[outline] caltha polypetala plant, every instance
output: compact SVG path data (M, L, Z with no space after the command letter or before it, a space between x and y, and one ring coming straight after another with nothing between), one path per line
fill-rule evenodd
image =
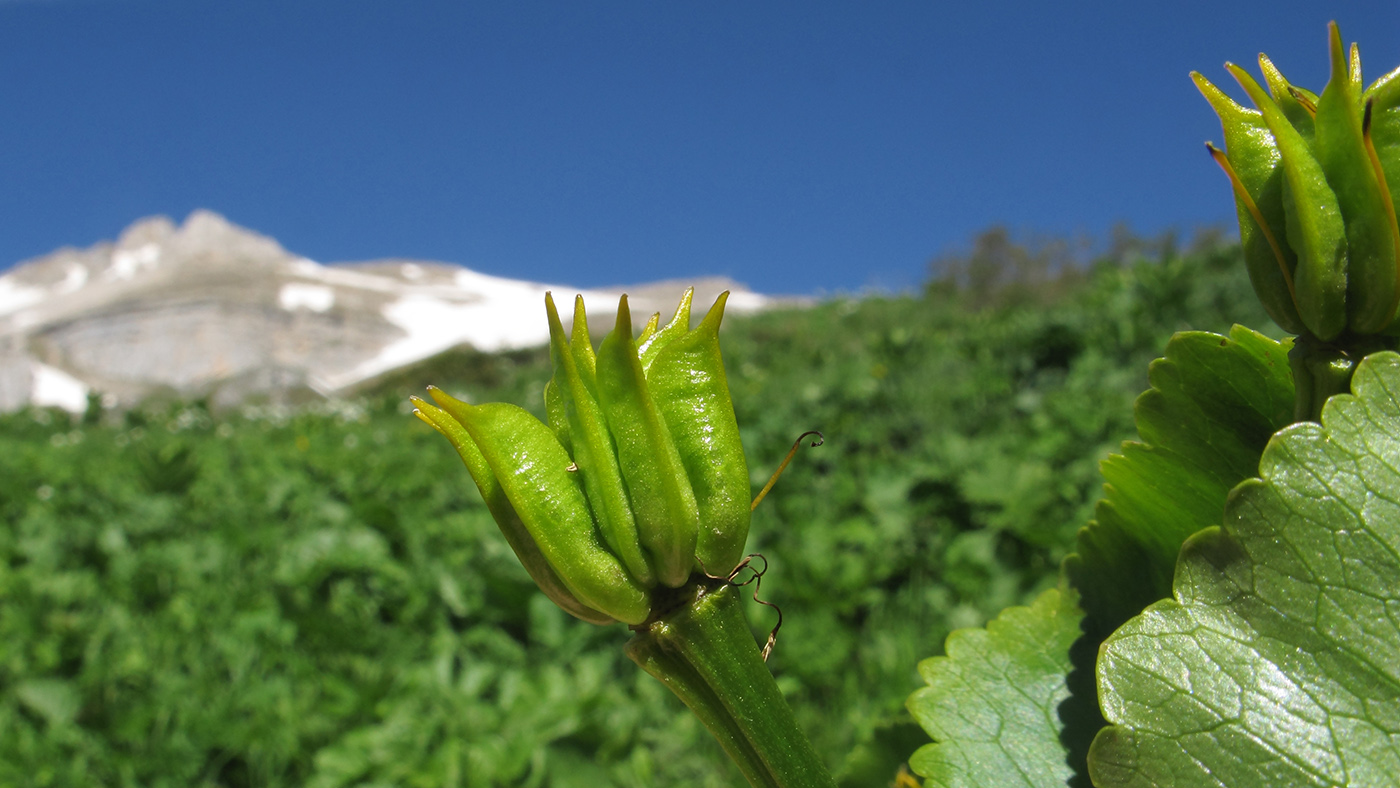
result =
M466 404L432 387L433 404L414 397L415 413L449 439L462 458L507 541L542 591L571 615L596 624L626 623L635 631L626 653L691 707L755 786L830 786L834 784L793 719L752 636L730 577L742 560L750 519L750 480L718 344L727 294L722 294L695 329L690 327L691 292L686 292L672 320L663 327L657 314L636 337L626 296L621 299L614 328L594 350L582 298L576 298L572 327L567 335L551 295L544 300L550 329L553 376L545 387L546 424L512 403Z

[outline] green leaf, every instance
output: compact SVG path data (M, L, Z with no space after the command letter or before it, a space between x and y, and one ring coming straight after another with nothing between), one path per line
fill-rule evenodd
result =
M1060 740L1059 708L1069 695L1065 679L1071 668L1070 647L1079 638L1081 613L1073 591L1052 589L1041 594L1030 607L1010 607L983 629L964 629L953 632L946 641L947 656L925 659L918 668L928 686L911 695L907 705L914 717L936 741L919 749L910 761L913 771L929 779L930 786L964 787L980 786L997 787L1062 785L1074 775Z
M1152 363L1148 375L1152 387L1135 402L1135 417L1141 441L1124 443L1122 453L1108 458L1101 466L1105 479L1104 496L1095 510L1095 521L1080 531L1076 553L1065 560L1065 571L1079 591L1093 631L1105 635L1150 604L1169 595L1179 547L1189 535L1219 522L1228 491L1241 481L1256 474L1259 456L1272 433L1292 422L1293 388L1287 360L1288 342L1277 342L1238 325L1227 337L1205 332L1180 332L1168 343L1165 357Z
M1090 753L1090 773L1100 786L1392 786L1400 772L1400 492L1400 355L1382 352L1363 360L1353 380L1354 395L1335 396L1323 410L1322 425L1303 422L1277 434L1263 454L1259 479L1247 480L1232 492L1222 525L1193 537L1182 550L1173 599L1156 604L1121 628L1103 646L1098 675L1101 704L1112 726L1099 733Z
M81 700L77 692L70 683L57 679L37 678L23 681L14 688L15 696L26 707L41 717L51 726L67 725L73 721L81 707Z
M921 749L910 765L939 786L1086 785L1088 743L1105 723L1098 710L1092 668L1099 644L1115 628L1148 605L1170 595L1172 572L1182 543L1193 533L1219 522L1230 488L1257 472L1258 459L1271 434L1292 420L1293 394L1286 345L1237 325L1228 337L1204 332L1177 333L1148 372L1152 388L1136 399L1135 416L1141 442L1130 442L1101 465L1106 483L1094 522L1079 532L1078 551L1063 563L1066 592L1047 592L1030 608L1011 608L984 630L961 630L948 639L948 657L926 660L920 667L930 685L910 698L909 708L938 743Z

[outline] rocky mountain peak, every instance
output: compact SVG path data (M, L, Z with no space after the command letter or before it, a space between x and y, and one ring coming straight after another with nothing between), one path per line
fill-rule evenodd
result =
M462 344L490 351L544 344L549 337L542 318L544 293L551 289L568 304L575 288L491 276L450 264L403 259L323 265L288 252L276 240L239 226L216 213L200 209L178 226L167 217L148 217L129 226L116 240L81 249L65 248L15 267L0 276L0 411L30 403L82 410L91 391L127 405L160 390L186 396L211 396L216 403L233 404L249 396L278 399L300 392L337 396L374 377ZM620 293L629 292L634 316L644 318L655 310L670 315L686 283L665 283L584 291L590 315L599 326L609 325ZM723 279L697 281L696 304L709 304L722 289L732 289L728 310L738 312L762 308L769 300Z
M281 262L290 259L291 255L275 240L234 224L221 215L211 211L201 209L191 213L170 238L167 245L172 257L219 263L236 261Z
M126 228L120 235L116 244L117 250L128 250L151 244L163 245L176 231L176 225L169 217L157 215L138 220Z

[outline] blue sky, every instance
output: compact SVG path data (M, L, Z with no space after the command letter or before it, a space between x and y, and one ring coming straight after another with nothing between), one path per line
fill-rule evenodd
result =
M1202 149L1220 127L1186 75L1193 67L1225 86L1225 59L1250 66L1263 49L1293 81L1319 89L1326 80L1325 23L1336 18L1347 41L1360 41L1368 81L1400 63L1400 2L988 2L858 3L454 2L342 0L0 0L0 268L53 249L111 238L138 217L211 208L321 262L400 256L451 261L503 275L586 287L723 273L764 292L813 293L916 286L933 256L965 247L978 230L1000 222L1022 235L1106 235L1120 221L1143 233L1233 222L1228 185Z

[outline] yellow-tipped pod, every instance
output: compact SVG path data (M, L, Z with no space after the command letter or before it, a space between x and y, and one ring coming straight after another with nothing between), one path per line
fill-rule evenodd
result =
M1235 192L1246 259L1254 288L1271 317L1288 331L1323 343L1392 331L1400 298L1400 228L1393 197L1400 188L1400 71L1396 70L1363 91L1359 49L1353 45L1348 54L1334 22L1328 29L1330 79L1320 96L1290 83L1266 56L1259 56L1268 92L1241 68L1226 64L1259 111L1244 110L1195 72L1191 76L1220 117L1226 134L1226 151L1211 153L1229 176Z
M600 399L617 446L618 457L628 488L642 543L650 555L661 583L677 588L689 579L693 565L699 517L695 496L674 443L649 388L634 336L626 296L619 303L615 329L605 337L598 351L597 374Z
M627 571L621 561L602 543L580 481L572 471L573 461L549 429L526 410L501 402L477 406L439 400L445 409L462 425L486 460L514 510L551 568L578 601L629 625L644 622L651 611L648 590Z
M467 405L431 388L436 407L414 397L418 415L445 435L461 455L511 546L547 596L573 614L587 621L641 623L650 617L653 587L679 587L690 581L696 570L723 577L739 562L748 530L748 476L718 346L718 330L726 301L723 294L696 330L689 328L691 293L687 291L669 325L649 322L641 348L633 336L626 296L620 301L617 324L594 354L581 297L576 300L573 327L568 337L551 295L546 297L554 375L544 389L548 427L520 408L506 404Z
M1287 242L1299 258L1293 277L1296 307L1307 329L1323 341L1334 338L1346 329L1347 263L1346 229L1336 195L1329 185L1321 165L1306 141L1264 89L1242 68L1228 63L1227 68L1254 102L1275 141L1281 160L1283 204Z
M613 623L614 619L578 601L551 567L510 502L490 466L464 427L447 412L416 397L412 397L416 415L446 437L460 455L507 542L538 587L561 608L578 618L597 624ZM435 399L457 402L439 390L431 389Z
M1296 306L1292 276L1297 264L1297 254L1286 244L1282 172L1276 145L1259 112L1239 105L1199 73L1191 72L1192 79L1220 117L1228 154L1207 143L1208 150L1229 178L1234 190L1242 245L1248 274L1254 289L1269 316L1286 331L1297 334L1306 330Z
M637 339L638 353L644 373L648 371L660 352L689 331L693 294L693 288L688 288L683 295L675 314L667 325L658 329L654 327L650 332L644 330L643 335ZM659 322L659 314L652 319ZM649 320L648 326L653 326Z
M551 384L559 402L553 408L562 410L569 438L574 473L580 478L597 525L609 549L621 559L630 574L647 588L656 584L655 574L642 549L614 443L598 399L592 350L587 340L586 318L580 303L576 305L574 317L575 335L583 334L583 349L567 340L552 297L547 294L546 304L551 336L551 354L555 369Z
M1347 245L1346 275L1348 280L1346 297L1347 325L1353 332L1369 334L1383 330L1390 322L1396 285L1396 260L1395 215L1384 186L1384 177L1372 164L1363 137L1359 55L1355 60L1355 74L1349 66L1335 22L1328 31L1332 77L1318 100L1313 147L1341 210Z
M695 550L697 568L711 575L725 576L740 560L746 542L750 519L750 482L719 347L718 334L728 294L722 294L697 328L675 339L659 352L647 378L690 480L699 513L699 528Z

